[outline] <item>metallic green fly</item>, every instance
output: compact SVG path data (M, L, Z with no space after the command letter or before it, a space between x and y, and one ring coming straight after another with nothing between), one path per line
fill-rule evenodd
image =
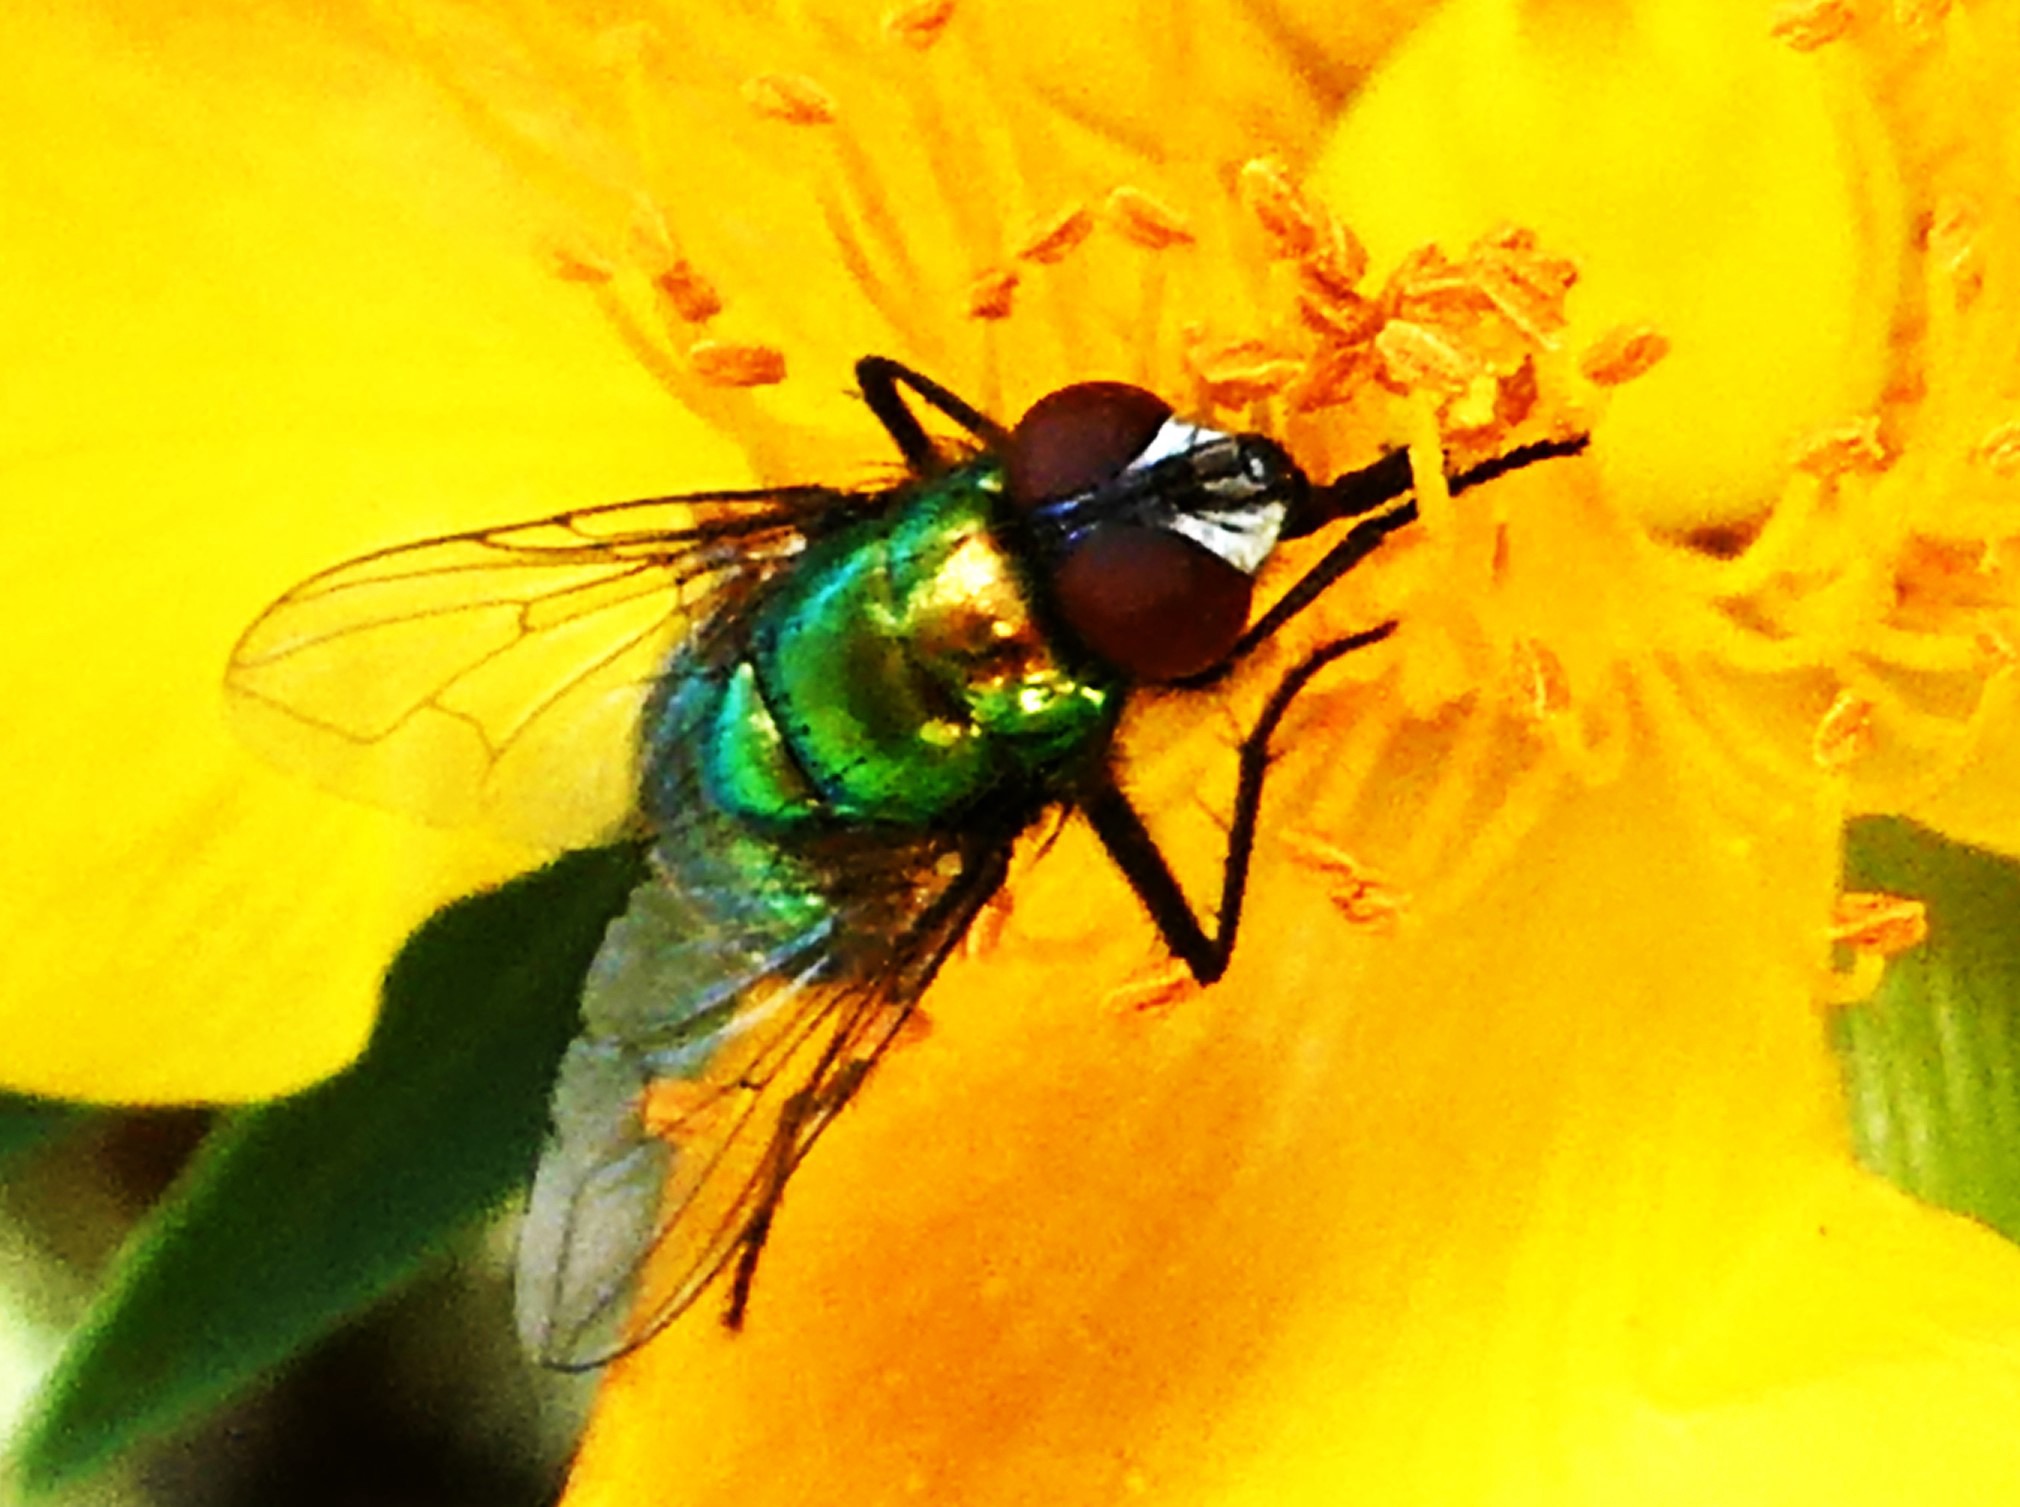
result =
M557 1368L593 1367L645 1341L728 1271L727 1322L738 1324L785 1184L823 1130L849 1102L1006 872L1014 841L1049 814L1073 811L1090 824L1171 952L1204 984L1222 976L1235 944L1272 735L1297 693L1326 665L1393 632L1384 622L1310 652L1274 689L1242 744L1215 919L1201 921L1114 776L1110 750L1124 700L1140 686L1201 686L1228 670L1417 514L1405 452L1320 485L1271 438L1189 424L1147 390L1103 381L1059 389L1007 430L940 385L892 361L867 357L855 369L863 397L903 454L907 477L879 490L802 486L641 500L383 550L309 578L271 606L236 646L226 685L253 741L353 793L452 820L529 802L565 814L560 836L609 837L616 820L650 836L651 874L610 929L582 990L582 1033L564 1057L520 1249L518 1315L528 1349ZM1251 625L1252 586L1278 544L1339 522L1350 526L1319 562ZM1528 445L1449 478L1454 492L1585 446L1583 436ZM958 447L932 438L904 391L966 431Z

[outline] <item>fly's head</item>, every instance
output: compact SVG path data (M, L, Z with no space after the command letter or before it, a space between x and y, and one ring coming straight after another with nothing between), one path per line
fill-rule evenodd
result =
M1059 619L1088 650L1134 682L1181 680L1219 663L1234 648L1247 622L1257 574L1310 490L1307 478L1281 445L1266 436L1224 432L1178 419L1163 400L1143 389L1116 382L1089 382L1058 389L1032 406L1009 436L1003 457L1006 491L1031 544L1047 594Z

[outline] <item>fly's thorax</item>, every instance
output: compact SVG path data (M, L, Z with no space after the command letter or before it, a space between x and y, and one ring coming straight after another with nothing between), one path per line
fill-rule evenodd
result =
M755 612L747 656L717 674L715 704L699 736L704 790L713 804L763 828L784 831L855 824L931 827L1006 792L1042 790L1049 775L1107 737L1117 697L1114 682L1063 662L1034 616L1016 563L990 531L1000 491L1000 471L979 460L915 486L880 514L820 540L784 575Z
M929 503L906 510L893 534L890 551L891 576L905 636L915 662L958 701L972 727L1023 769L1037 773L1091 746L1107 734L1118 706L1118 678L1080 654L1067 654L1055 628L1034 610L1029 569L1002 535L1002 469L981 460L937 482Z

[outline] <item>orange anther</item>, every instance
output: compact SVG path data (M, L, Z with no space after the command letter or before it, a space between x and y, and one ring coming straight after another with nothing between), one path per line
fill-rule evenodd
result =
M1819 767L1834 773L1846 768L1869 750L1873 741L1873 715L1876 707L1872 701L1849 690L1841 690L1818 723L1813 738L1813 759Z
M1830 940L1864 953L1891 957L1921 944L1928 936L1927 906L1921 901L1882 892L1845 892L1836 899L1829 934Z
M1797 447L1791 462L1794 468L1825 479L1831 479L1850 472L1876 473L1885 469L1891 460L1879 437L1877 417L1868 416L1821 431L1808 437Z
M1388 931L1408 907L1407 893L1379 877L1344 850L1324 838L1295 829L1282 832L1282 843L1300 863L1317 871L1330 885L1329 900L1352 925Z
M1125 238L1146 249L1159 250L1192 243L1195 237L1180 215L1167 205L1138 189L1128 186L1121 186L1112 191L1105 202L1105 209L1112 224Z
M574 243L556 243L547 248L548 261L554 274L564 281L588 284L601 284L609 282L614 275L614 269L607 259L585 246Z
M1158 1013L1170 1008L1195 987L1196 983L1190 971L1181 963L1173 961L1156 970L1112 988L1104 999L1103 1008L1118 1014L1137 1015Z
M1480 362L1437 331L1411 320L1390 320L1373 341L1386 378L1396 386L1405 390L1423 388L1456 392L1464 389L1481 371Z
M2003 478L2020 477L2020 420L2009 420L1996 426L1982 437L1972 451L1972 460Z
M884 13L881 24L886 36L921 50L929 48L938 41L954 14L956 0L914 0L914 3L896 6Z
M711 385L726 387L750 387L772 385L785 380L786 364L783 352L774 347L754 344L735 344L712 341L698 341L689 348L688 357L697 375Z
M1187 352L1186 359L1215 402L1228 406L1241 406L1274 396L1305 372L1304 362L1253 339L1235 339L1199 346Z
M678 317L687 323L704 323L722 310L722 298L711 282L685 259L676 261L653 278L653 284L666 299Z
M1798 0L1778 10L1769 23L1770 35L1799 52L1811 51L1844 35L1856 17L1849 0Z
M838 113L834 98L813 79L798 74L774 73L755 76L745 82L741 90L746 103L761 115L793 125L815 125L832 123Z
M1008 317L1012 311L1014 294L1021 278L1015 268L997 267L978 274L971 280L968 290L967 311L970 318L995 320Z
M1042 264L1053 264L1062 260L1087 238L1094 228L1094 216L1085 205L1075 204L1061 211L1026 238L1014 255L1019 259Z
M1639 377L1667 356L1671 348L1667 337L1650 325L1616 326L1603 333L1579 358L1580 369L1587 379L1602 387L1617 386Z
M1301 258L1312 252L1318 243L1319 221L1312 207L1292 183L1285 165L1276 159L1258 158L1243 165L1237 181L1242 199L1260 224L1270 242L1272 256L1279 259Z

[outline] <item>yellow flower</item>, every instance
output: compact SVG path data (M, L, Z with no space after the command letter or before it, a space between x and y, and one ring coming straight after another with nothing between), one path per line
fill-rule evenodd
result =
M1455 5L1414 33L1335 129L1327 120L1367 52L1314 16L1280 34L1109 27L1102 7L1074 8L1088 43L1067 56L1047 18L919 6L939 30L915 55L852 8L804 29L719 16L581 27L549 15L510 39L431 25L465 98L577 192L573 273L677 397L741 438L760 475L782 479L860 452L861 416L814 380L864 349L896 350L1003 413L1072 377L1137 379L1224 415L1267 414L1321 473L1403 438L1507 444L1533 376L1550 404L1583 403L1595 457L1427 509L1425 530L1329 598L1321 632L1400 615L1399 640L1314 687L1281 739L1249 925L1226 981L1148 1012L1126 1004L1157 950L1093 843L1074 827L1020 877L996 948L950 967L928 1002L932 1036L897 1053L793 1183L741 1335L690 1319L612 1370L569 1495L575 1507L644 1500L1679 1501L1881 1500L1940 1479L1948 1496L2020 1481L2020 1450L1979 1421L2016 1381L2015 1257L1984 1230L1915 1206L1853 1169L1818 1003L1845 814L1996 802L2010 726L2003 281L2011 251L1994 46L2007 12L1864 19L1813 51L1837 20L1654 1L1606 7ZM1147 704L1125 730L1132 783L1194 875L1212 872L1228 736L1270 677L1260 666L1227 710L1178 696ZM566 103L535 112L508 56L563 76ZM1559 327L1565 252L1583 279Z
M231 756L208 711L216 661L267 595L317 565L433 527L732 478L726 440L765 481L862 476L869 425L843 391L855 355L896 354L1003 415L1068 379L1127 377L1207 411L1272 423L1322 475L1400 442L1490 451L1536 425L1589 424L1594 455L1424 506L1425 526L1329 597L1300 643L1398 615L1400 634L1311 688L1280 735L1247 927L1226 980L1147 1010L1123 1002L1159 956L1125 886L1077 826L1022 867L996 944L950 966L928 1000L931 1035L895 1053L793 1181L740 1336L693 1317L610 1371L569 1502L1045 1501L1756 1502L1993 1498L2020 1477L2004 1409L2020 1371L2016 1256L1982 1229L1912 1204L1853 1168L1818 1001L1844 815L1907 810L2016 851L2011 746L2014 226L2013 3L1767 14L1682 0L1583 5L1461 0L1418 27L1304 6L1163 16L969 3L755 16L741 9L415 8L396 43L450 84L509 171L447 133L363 40L234 21L229 46L167 26L8 19L28 75L15 140L69 123L65 174L5 169L68 224L60 258L5 247L33 360L9 477L36 505L9 577L19 660L10 766L38 776L10 831L10 1076L28 1087L132 1097L269 1093L339 1063L366 1023L372 972L427 904L512 862L325 805ZM1212 872L1230 737L1296 647L1263 658L1228 697L1147 700L1123 732L1131 783L1190 877ZM100 143L61 102L88 55L96 84L160 133ZM194 79L239 123L231 152L164 126ZM332 88L362 91L355 134L300 150ZM710 427L711 451L646 397L641 370ZM539 225L550 279L489 254ZM593 308L638 362L628 376L572 317ZM122 402L76 345L118 348ZM136 299L135 275L185 274Z

